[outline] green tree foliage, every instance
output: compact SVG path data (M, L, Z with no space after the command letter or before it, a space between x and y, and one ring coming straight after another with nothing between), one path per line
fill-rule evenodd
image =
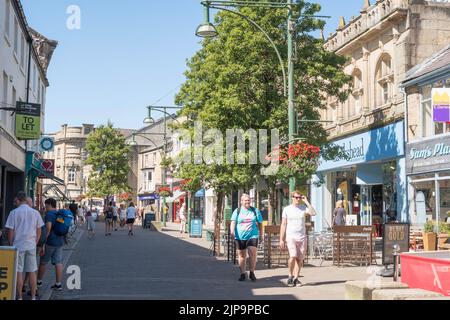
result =
M282 141L288 141L288 106L287 99L284 95L282 69L274 49L263 33L243 18L229 12L221 11L215 16L215 23L219 36L214 39L204 39L202 48L187 62L186 80L176 97L176 103L184 106L180 114L190 119L184 124L186 128L192 127L194 121L201 121L204 127L220 129L224 136L227 129L279 129ZM297 19L295 42L295 80L296 110L300 118L311 120L320 120L320 110L326 107L325 103L328 96L333 96L342 101L346 99L349 90L343 90L350 81L350 77L344 74L342 70L347 60L323 49L323 40L313 38L310 33L324 27L324 22L314 18L299 17L300 13L306 15L314 15L320 11L320 5L298 0L294 6ZM219 194L248 185L257 180L261 165L201 165L201 171L191 164L181 165L179 172L183 178L192 177L200 172L202 179L207 186L215 188ZM283 9L251 8L243 7L237 10L254 21L263 28L274 42L281 54L287 71L287 11ZM339 150L328 145L326 132L320 123L310 122L299 124L298 135L304 138L306 143L322 147L324 158L332 158L339 154ZM272 187L279 177L266 179Z
M106 197L125 192L129 192L131 189L128 185L128 173L130 169L129 162L130 146L126 144L125 138L118 130L114 129L112 124L108 121L107 125L102 125L90 134L86 143L86 149L88 153L87 164L92 166L92 173L89 178L88 183L90 196L99 197Z

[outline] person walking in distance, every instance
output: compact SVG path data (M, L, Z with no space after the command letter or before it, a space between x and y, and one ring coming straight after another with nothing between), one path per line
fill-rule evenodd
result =
M120 227L121 225L122 231L125 227L126 223L126 211L125 206L124 204L120 204L119 213L120 223Z
M134 206L133 202L131 202L126 212L127 216L127 220L128 230L129 228L128 234L129 236L133 236L133 227L136 217L137 211L135 207Z
M314 209L310 204L307 198L299 191L295 191L291 194L292 198L292 204L284 208L282 215L282 221L280 235L280 247L284 250L287 246L289 253L289 275L287 285L291 287L302 285L299 279L300 271L303 265L303 261L306 255L307 251L306 215L314 216L316 213Z
M111 234L113 223L113 215L112 202L109 202L109 205L106 207L105 212L105 236L111 235L112 233Z
M88 234L88 238L94 238L95 236L95 223L93 215L92 217L92 213L89 209L86 213L86 221Z
M179 209L180 227L180 233L183 234L186 232L186 203L183 203L180 209Z
M37 264L36 249L42 232L41 227L45 224L38 211L31 208L27 203L27 196L25 192L18 192L16 204L18 207L10 212L5 226L8 230L8 241L10 246L16 247L18 251L17 278L17 299L22 300L22 296L23 280L23 273L28 273L29 281L31 289L31 299L36 300L37 283L36 278Z
M112 208L113 212L113 227L116 232L117 230L118 213L118 207L116 206L116 202L113 202Z
M256 277L254 273L256 266L258 241L261 237L260 227L263 221L262 216L259 210L250 206L250 196L244 193L241 197L241 206L234 211L231 218L230 231L231 237L235 239L238 250L240 272L241 273L239 281L246 281L246 256L247 250L249 255L249 269L250 267L249 277L252 281L256 281Z

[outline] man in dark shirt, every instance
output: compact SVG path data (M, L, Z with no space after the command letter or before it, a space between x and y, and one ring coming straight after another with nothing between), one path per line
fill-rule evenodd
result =
M50 198L45 201L46 212L45 220L47 231L47 238L46 243L41 252L41 256L38 274L38 287L42 286L42 280L45 274L46 270L46 266L50 260L55 267L56 277L55 284L51 288L58 291L62 290L62 285L61 283L63 274L62 255L62 250L64 243L64 236L59 236L54 233L52 229L53 226L56 222L57 209L56 208L56 200L51 198Z

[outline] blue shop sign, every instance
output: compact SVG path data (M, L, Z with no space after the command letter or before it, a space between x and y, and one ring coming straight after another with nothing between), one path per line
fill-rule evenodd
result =
M159 195L155 194L148 194L146 195L140 195L139 198L140 201L147 200L155 200L159 199Z
M404 122L400 121L390 125L352 136L351 137L335 141L334 144L341 146L344 148L350 159L348 160L343 159L326 161L322 161L317 171L326 171L335 169L339 167L343 167L368 162L385 160L404 156Z

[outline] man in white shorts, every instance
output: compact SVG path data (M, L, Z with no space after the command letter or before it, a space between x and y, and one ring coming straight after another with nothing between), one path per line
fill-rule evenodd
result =
M282 215L282 222L280 236L280 246L282 250L288 248L290 258L289 261L289 276L287 284L291 287L296 286L301 286L301 282L299 280L300 271L307 252L306 215L316 216L315 209L310 204L307 198L299 191L294 191L292 194L292 204L284 208Z
M27 195L23 192L19 192L16 198L16 202L18 207L9 214L5 227L9 229L8 236L9 245L16 247L19 252L18 258L17 281L17 295L19 300L22 300L22 290L24 281L23 277L23 273L28 273L31 290L31 296L34 301L36 297L37 285L36 273L37 269L36 247L41 235L41 227L45 225L39 213L39 212L31 208L27 203Z

